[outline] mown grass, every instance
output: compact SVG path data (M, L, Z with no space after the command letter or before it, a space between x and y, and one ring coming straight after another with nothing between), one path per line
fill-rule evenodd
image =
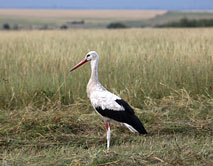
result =
M24 109L11 111L5 110L1 110L1 139L0 143L1 149L1 160L9 165L127 165L125 164L134 165L210 165L213 161L212 157L213 151L213 132L212 128L213 122L213 99L201 98L198 100L194 100L183 92L180 92L181 96L177 94L160 100L149 101L149 99L145 100L146 104L143 109L135 109L136 113L144 123L149 133L146 137L130 133L127 129L120 127L112 126L112 137L111 148L109 152L106 151L106 139L104 134L105 130L104 126L101 120L89 105L87 107L87 101L78 101L78 104L74 104L67 107L59 105L58 103L49 105L47 110L29 106ZM173 96L177 100L170 100Z
M59 31L40 31L0 32L0 78L1 82L0 87L0 162L4 165L209 165L213 163L212 157L213 153L213 100L212 96L213 66L212 29L160 29L131 29L129 30L81 30ZM90 75L90 69L89 64L70 74L69 69L84 57L89 50L95 50L100 54L99 79L106 88L120 96L130 103L139 117L146 127L149 133L146 137L131 133L126 128L112 126L112 145L110 151L106 151L105 129L101 119L93 110L86 96L85 88Z

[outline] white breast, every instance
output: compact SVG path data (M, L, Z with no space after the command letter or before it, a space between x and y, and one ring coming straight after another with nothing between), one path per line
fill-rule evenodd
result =
M123 111L124 109L123 107L118 104L118 103L114 100L119 99L121 98L117 96L106 90L102 90L100 89L101 90L96 90L91 92L90 97L89 97L92 104L94 108L97 107L101 107L103 109L109 109L115 111Z

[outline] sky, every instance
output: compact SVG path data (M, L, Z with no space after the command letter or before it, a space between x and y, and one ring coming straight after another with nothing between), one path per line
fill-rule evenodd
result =
M174 10L213 10L213 0L0 0L0 8L31 8L64 9L143 9Z

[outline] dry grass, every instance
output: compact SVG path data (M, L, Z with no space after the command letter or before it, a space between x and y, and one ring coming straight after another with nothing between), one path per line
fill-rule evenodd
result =
M0 15L9 16L33 17L37 17L41 18L45 17L50 18L77 18L96 18L103 19L108 18L127 19L127 20L131 19L136 20L147 19L155 17L157 15L161 15L166 13L166 11L156 10L158 11L152 10L44 10L40 9L36 10L20 9L0 9Z
M91 50L96 50L100 55L100 63L99 74L100 80L106 88L121 96L135 106L140 107L143 105L143 99L147 97L160 99L165 96L170 95L173 91L185 88L188 93L195 97L203 94L210 97L212 96L212 84L213 80L212 63L213 63L212 54L213 50L212 45L213 44L212 29L199 29L191 30L183 29L179 30L173 29L174 30L162 29L164 30L147 29L141 30L133 29L131 30L117 30L113 31L101 30L73 30L64 32L60 31L43 31L1 32L0 45L0 55L1 77L0 96L2 101L0 106L9 108L13 107L26 106L31 103L41 105L49 101L59 101L65 104L73 103L77 97L86 98L85 87L89 78L90 73L88 64L71 74L69 73L69 69L84 57L87 52Z
M213 29L130 29L128 30L81 30L59 31L38 31L0 32L0 114L0 163L5 165L86 165L211 165L213 161L212 157L213 153L213 93L212 89L213 75ZM101 119L93 110L86 96L85 87L90 74L89 64L70 74L69 68L80 61L89 50L95 50L100 54L99 77L101 82L106 88L120 96L130 103L138 116L144 124L149 133L146 137L131 133L125 128L113 126L111 151L107 152L106 147L105 129Z
M127 165L187 165L209 165L213 163L212 155L213 153L213 132L212 128L213 122L213 100L205 97L204 96L198 100L194 100L184 91L179 91L178 93L160 100L155 100L145 99L144 109L135 109L138 116L144 122L149 133L146 137L131 133L125 128L118 128L112 125L112 133L111 148L109 152L106 151L106 142L104 125L98 116L88 104L88 100L79 100L68 107L63 106L58 103L50 103L40 109L36 107L29 106L24 109L11 111L5 110L1 110L0 144L1 148L0 153L0 159L9 165Z

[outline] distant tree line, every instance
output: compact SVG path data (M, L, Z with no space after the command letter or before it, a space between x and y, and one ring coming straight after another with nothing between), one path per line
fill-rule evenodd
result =
M158 27L213 27L213 19L198 19L200 20L193 19L191 20L186 18L182 18L182 19L176 22L172 22L161 25L155 26Z
M213 19L198 19L200 20L194 19L183 18L179 20L180 21L166 23L164 24L152 26L157 28L170 27L208 27L213 27ZM29 29L38 29L42 30L55 29L60 29L65 30L73 27L71 26L74 24L84 25L85 24L84 20L80 20L82 21L78 21L68 22L57 27L49 27L46 23L46 25L35 26L29 27L23 27L19 25L16 24L12 26L10 24L6 23L1 26L0 29L9 30ZM117 29L133 27L135 26L128 26L124 23L120 22L112 22L107 25L106 28L111 29ZM141 28L145 27L148 27L148 25L146 25Z
M19 29L19 27L16 23L14 26L10 26L8 23L4 23L6 24L3 24L2 29L7 30L12 30L10 29L17 30Z
M86 22L83 20L79 21L75 21L67 22L67 24L84 24Z
M73 27L71 26L74 25L81 25L81 26L85 24L85 21L83 20L79 20L81 21L75 21L67 22L59 26L54 26L56 27L47 24L43 24L37 25L38 24L33 25L33 24L29 26L30 25L26 26L22 26L17 24L13 25L12 25L8 23L3 23L2 26L0 24L0 29L7 30L12 30L27 29L37 29L41 30L56 29L61 29L65 30Z

